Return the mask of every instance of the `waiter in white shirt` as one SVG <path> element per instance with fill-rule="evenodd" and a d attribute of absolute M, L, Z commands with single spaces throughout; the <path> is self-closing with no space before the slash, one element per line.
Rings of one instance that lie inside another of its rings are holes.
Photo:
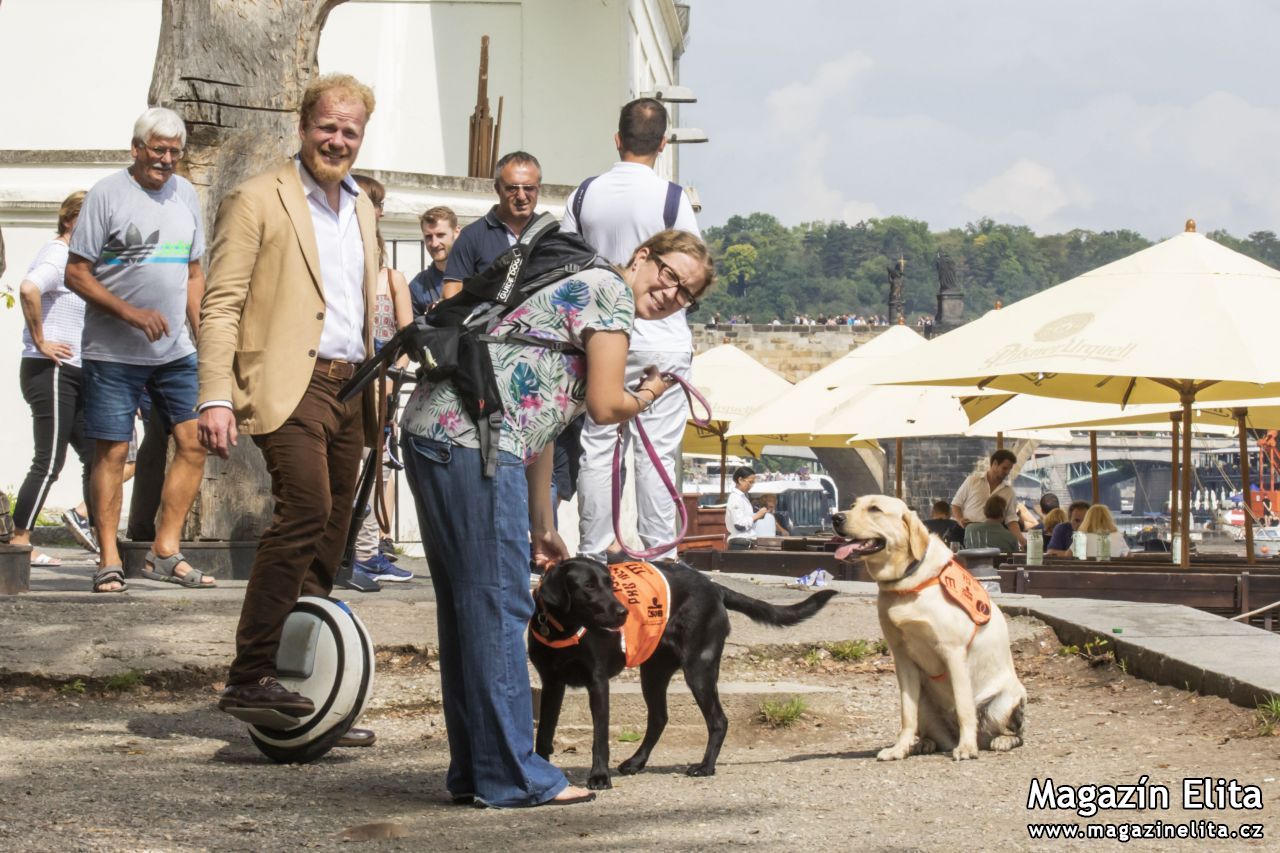
<path fill-rule="evenodd" d="M 755 548 L 757 537 L 755 524 L 768 514 L 768 508 L 762 507 L 757 511 L 751 504 L 749 493 L 755 481 L 755 472 L 747 466 L 741 466 L 733 472 L 734 488 L 729 494 L 726 505 L 725 522 L 727 532 L 727 550 L 747 550 Z"/>
<path fill-rule="evenodd" d="M 610 263 L 625 264 L 642 242 L 668 227 L 699 235 L 692 206 L 679 185 L 659 177 L 653 169 L 666 144 L 667 111 L 660 101 L 642 97 L 623 106 L 614 140 L 620 159 L 609 172 L 584 181 L 570 197 L 561 229 L 581 234 Z M 582 452 L 578 486 L 581 554 L 603 560 L 614 541 L 611 496 L 611 462 L 617 428 L 595 424 L 588 416 L 581 435 Z M 649 364 L 688 379 L 691 371 L 692 339 L 684 309 L 661 321 L 636 319 L 631 337 L 626 376 L 627 385 L 636 384 Z M 672 540 L 674 533 L 672 500 L 647 454 L 636 451 L 633 466 L 638 512 L 637 532 L 646 549 Z M 688 410 L 684 395 L 667 393 L 639 417 L 669 478 L 674 482 Z M 626 431 L 624 459 L 635 443 L 635 422 Z"/>

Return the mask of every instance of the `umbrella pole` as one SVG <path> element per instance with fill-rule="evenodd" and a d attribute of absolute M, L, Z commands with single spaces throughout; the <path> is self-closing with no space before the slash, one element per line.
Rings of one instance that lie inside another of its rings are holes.
<path fill-rule="evenodd" d="M 1091 489 L 1092 487 L 1092 495 L 1091 504 L 1095 504 L 1099 503 L 1099 490 L 1098 469 L 1097 446 L 1097 432 L 1092 429 L 1089 433 L 1090 439 Z"/>
<path fill-rule="evenodd" d="M 720 439 L 721 450 L 720 459 L 720 489 L 719 500 L 723 502 L 726 498 L 726 477 L 727 447 L 728 441 L 727 436 L 721 434 Z"/>
<path fill-rule="evenodd" d="M 1180 488 L 1179 479 L 1179 448 L 1181 413 L 1171 414 L 1171 450 L 1170 511 L 1170 530 L 1171 538 L 1177 535 L 1179 518 L 1178 509 L 1178 497 Z"/>
<path fill-rule="evenodd" d="M 1242 487 L 1244 510 L 1243 520 L 1245 540 L 1246 562 L 1252 565 L 1255 561 L 1252 511 L 1251 478 L 1248 450 L 1248 437 L 1246 426 L 1247 408 L 1238 408 L 1233 410 L 1233 415 L 1236 417 L 1239 433 Z"/>
<path fill-rule="evenodd" d="M 1193 397 L 1190 393 L 1184 393 L 1182 400 L 1183 435 L 1182 446 L 1182 490 L 1181 512 L 1183 537 L 1181 559 L 1181 567 L 1189 569 L 1191 518 L 1191 503 L 1189 499 L 1192 481 L 1191 458 L 1192 413 L 1191 409 Z"/>
<path fill-rule="evenodd" d="M 996 434 L 996 450 L 1004 450 L 1004 435 L 1002 431 L 998 431 Z"/>
<path fill-rule="evenodd" d="M 895 486 L 896 490 L 895 494 L 898 499 L 902 499 L 903 495 L 903 439 L 899 437 L 895 441 Z"/>

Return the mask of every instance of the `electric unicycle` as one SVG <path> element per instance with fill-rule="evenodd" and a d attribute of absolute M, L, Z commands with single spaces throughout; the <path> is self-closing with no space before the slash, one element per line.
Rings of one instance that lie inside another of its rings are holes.
<path fill-rule="evenodd" d="M 227 712 L 249 724 L 250 737 L 258 750 L 277 763 L 308 763 L 326 754 L 363 714 L 372 691 L 375 666 L 374 647 L 366 628 L 345 602 L 317 596 L 303 596 L 286 619 L 277 656 L 277 674 L 281 685 L 310 699 L 316 708 L 313 714 L 299 718 L 273 710 L 230 708 Z"/>

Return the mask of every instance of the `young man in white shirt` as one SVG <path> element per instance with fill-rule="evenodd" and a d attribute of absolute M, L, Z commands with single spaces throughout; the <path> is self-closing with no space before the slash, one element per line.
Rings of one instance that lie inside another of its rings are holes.
<path fill-rule="evenodd" d="M 1025 548 L 1025 538 L 1019 525 L 1016 497 L 1010 484 L 1006 482 L 1016 462 L 1016 455 L 1005 449 L 998 449 L 990 456 L 988 469 L 984 472 L 975 473 L 966 479 L 951 501 L 953 519 L 963 527 L 973 523 L 982 523 L 985 519 L 984 508 L 988 499 L 998 494 L 1006 500 L 1004 523 L 1017 540 L 1020 547 Z"/>
<path fill-rule="evenodd" d="M 680 187 L 658 176 L 653 169 L 666 144 L 667 112 L 658 100 L 642 97 L 622 107 L 615 142 L 621 160 L 608 172 L 587 180 L 572 195 L 560 228 L 581 234 L 610 263 L 625 264 L 643 241 L 669 227 L 699 235 L 692 206 Z M 617 428 L 597 425 L 588 417 L 581 434 L 582 458 L 578 482 L 580 525 L 580 553 L 600 560 L 614 543 L 611 498 L 611 461 Z M 649 364 L 689 379 L 692 356 L 692 336 L 683 310 L 661 321 L 636 320 L 631 336 L 626 377 L 627 384 L 633 387 Z M 672 540 L 674 533 L 672 500 L 647 453 L 635 452 L 634 461 L 639 536 L 646 549 Z M 683 394 L 666 394 L 636 419 L 643 425 L 670 479 L 675 479 L 688 409 Z M 626 434 L 623 458 L 636 443 L 634 421 Z"/>

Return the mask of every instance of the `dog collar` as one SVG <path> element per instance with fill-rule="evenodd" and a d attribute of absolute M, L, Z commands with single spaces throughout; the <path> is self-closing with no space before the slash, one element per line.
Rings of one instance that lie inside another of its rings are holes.
<path fill-rule="evenodd" d="M 581 626 L 575 631 L 569 631 L 547 611 L 541 598 L 540 591 L 535 591 L 534 597 L 537 608 L 534 616 L 530 624 L 531 633 L 537 641 L 552 648 L 563 648 L 577 645 L 586 631 L 586 626 Z M 552 638 L 553 633 L 564 635 Z"/>

